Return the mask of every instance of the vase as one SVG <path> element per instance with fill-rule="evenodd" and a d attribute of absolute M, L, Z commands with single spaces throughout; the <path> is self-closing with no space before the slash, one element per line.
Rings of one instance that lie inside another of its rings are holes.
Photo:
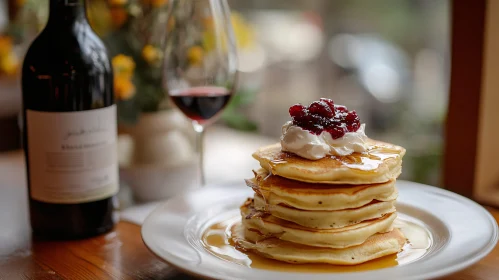
<path fill-rule="evenodd" d="M 142 202 L 166 199 L 181 193 L 200 186 L 200 173 L 198 157 L 195 148 L 195 135 L 190 122 L 176 109 L 142 114 L 135 125 L 120 125 L 120 134 L 127 136 L 127 140 L 120 143 L 120 179 L 129 186 L 136 201 Z"/>

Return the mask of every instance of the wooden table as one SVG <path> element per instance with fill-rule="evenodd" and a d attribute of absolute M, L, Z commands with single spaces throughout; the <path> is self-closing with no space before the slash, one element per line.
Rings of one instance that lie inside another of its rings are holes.
<path fill-rule="evenodd" d="M 80 241 L 60 242 L 32 242 L 30 233 L 28 220 L 27 199 L 22 158 L 18 153 L 0 154 L 0 279 L 173 279 L 193 279 L 192 277 L 177 272 L 150 253 L 141 240 L 140 226 L 126 222 L 120 222 L 113 232 L 97 237 Z M 488 256 L 478 263 L 465 270 L 444 278 L 446 280 L 499 279 L 499 247 L 496 247 Z M 493 215 L 499 222 L 499 209 L 487 208 Z"/>

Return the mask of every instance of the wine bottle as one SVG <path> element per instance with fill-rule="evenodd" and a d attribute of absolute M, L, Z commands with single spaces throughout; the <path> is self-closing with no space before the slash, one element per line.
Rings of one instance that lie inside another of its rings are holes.
<path fill-rule="evenodd" d="M 103 233 L 112 229 L 115 223 L 115 196 L 118 190 L 116 107 L 114 103 L 112 69 L 105 46 L 90 26 L 86 17 L 84 0 L 50 0 L 50 13 L 46 26 L 32 43 L 28 50 L 24 60 L 22 72 L 23 114 L 23 138 L 26 162 L 31 224 L 34 236 L 51 239 L 79 239 Z"/>

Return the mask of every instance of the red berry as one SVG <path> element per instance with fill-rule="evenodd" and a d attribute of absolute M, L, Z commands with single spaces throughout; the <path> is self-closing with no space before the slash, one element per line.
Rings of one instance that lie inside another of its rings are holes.
<path fill-rule="evenodd" d="M 320 101 L 325 102 L 329 106 L 331 110 L 334 110 L 335 105 L 334 104 L 333 100 L 326 98 L 320 98 Z"/>
<path fill-rule="evenodd" d="M 312 114 L 320 115 L 320 112 L 321 110 L 324 105 L 317 101 L 313 101 L 308 107 L 309 112 Z"/>
<path fill-rule="evenodd" d="M 335 105 L 334 107 L 336 111 L 343 112 L 348 112 L 347 107 L 346 107 L 342 105 Z"/>
<path fill-rule="evenodd" d="M 352 111 L 348 113 L 345 118 L 345 122 L 347 125 L 348 130 L 349 132 L 353 132 L 357 131 L 360 126 L 360 120 L 356 112 L 354 111 Z"/>
<path fill-rule="evenodd" d="M 322 101 L 316 101 L 309 105 L 309 112 L 313 114 L 316 114 L 323 117 L 330 118 L 334 116 L 334 112 L 333 111 L 329 106 L 328 104 Z"/>
<path fill-rule="evenodd" d="M 345 120 L 347 122 L 353 122 L 359 119 L 357 113 L 355 111 L 351 111 L 346 115 Z"/>
<path fill-rule="evenodd" d="M 311 128 L 311 132 L 317 135 L 320 135 L 324 129 L 324 127 L 320 125 L 316 125 L 318 124 L 314 125 Z"/>
<path fill-rule="evenodd" d="M 324 127 L 329 127 L 333 125 L 331 120 L 332 119 L 328 118 L 321 117 L 320 121 L 318 122 Z"/>
<path fill-rule="evenodd" d="M 344 128 L 340 126 L 336 126 L 336 127 L 327 128 L 326 131 L 330 134 L 333 139 L 337 139 L 343 137 L 345 133 L 345 129 Z"/>
<path fill-rule="evenodd" d="M 295 104 L 289 108 L 289 113 L 291 117 L 296 118 L 300 118 L 304 117 L 307 113 L 307 111 L 306 107 L 300 104 Z"/>
<path fill-rule="evenodd" d="M 348 111 L 347 107 L 340 105 L 335 105 L 332 99 L 322 98 L 318 101 L 312 102 L 308 107 L 298 104 L 297 104 L 290 107 L 289 112 L 293 120 L 293 124 L 318 135 L 325 131 L 331 134 L 333 139 L 337 139 L 343 137 L 345 133 L 357 131 L 360 127 L 360 119 L 355 111 Z"/>
<path fill-rule="evenodd" d="M 315 124 L 320 125 L 321 123 L 323 118 L 321 116 L 317 115 L 308 115 L 307 117 L 307 121 L 309 124 L 310 125 L 317 125 Z"/>

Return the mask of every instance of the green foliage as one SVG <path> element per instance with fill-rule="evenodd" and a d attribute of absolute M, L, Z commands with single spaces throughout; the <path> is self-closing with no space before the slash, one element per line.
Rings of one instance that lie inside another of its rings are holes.
<path fill-rule="evenodd" d="M 232 98 L 223 113 L 221 118 L 229 127 L 240 130 L 247 131 L 255 131 L 258 129 L 257 124 L 248 119 L 244 114 L 239 110 L 253 103 L 256 95 L 256 91 L 244 90 L 238 90 Z"/>
<path fill-rule="evenodd" d="M 106 44 L 111 57 L 121 54 L 131 57 L 135 63 L 135 69 L 133 77 L 133 83 L 136 89 L 135 94 L 131 99 L 123 100 L 117 100 L 119 121 L 126 123 L 135 123 L 139 117 L 140 113 L 153 112 L 170 108 L 165 90 L 162 86 L 162 62 L 152 63 L 145 60 L 142 54 L 143 48 L 149 44 L 159 47 L 159 43 L 157 38 L 150 38 L 154 32 L 155 25 L 151 20 L 160 16 L 159 11 L 153 10 L 147 15 L 140 18 L 133 18 L 129 20 L 120 28 L 109 33 L 103 38 Z M 136 35 L 140 32 L 140 36 Z"/>

